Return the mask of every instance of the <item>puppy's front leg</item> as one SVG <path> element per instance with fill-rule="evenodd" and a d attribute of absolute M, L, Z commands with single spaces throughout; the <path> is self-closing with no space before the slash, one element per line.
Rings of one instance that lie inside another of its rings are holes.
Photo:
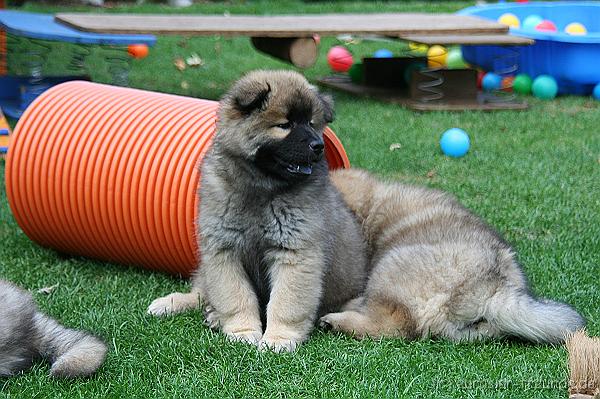
<path fill-rule="evenodd" d="M 267 325 L 265 333 L 259 344 L 260 349 L 270 349 L 276 352 L 294 351 L 299 344 L 306 340 L 313 327 L 319 305 L 323 287 L 323 258 L 313 252 L 305 251 L 279 250 L 269 254 L 271 285 L 270 299 L 267 308 Z"/>
<path fill-rule="evenodd" d="M 256 344 L 262 336 L 262 328 L 258 300 L 240 260 L 233 251 L 224 249 L 216 251 L 207 251 L 202 253 L 202 261 L 197 276 L 197 284 L 201 284 L 208 303 L 212 306 L 214 314 L 218 318 L 217 322 L 223 332 L 231 339 Z"/>

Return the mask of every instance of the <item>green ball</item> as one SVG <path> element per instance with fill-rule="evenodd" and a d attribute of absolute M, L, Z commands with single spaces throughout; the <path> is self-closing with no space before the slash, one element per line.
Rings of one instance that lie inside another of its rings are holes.
<path fill-rule="evenodd" d="M 405 68 L 404 73 L 404 79 L 406 83 L 410 85 L 410 82 L 412 77 L 413 71 L 419 71 L 427 68 L 426 64 L 425 64 L 421 62 L 415 62 L 410 64 Z"/>
<path fill-rule="evenodd" d="M 532 79 L 526 74 L 518 74 L 515 78 L 513 82 L 513 88 L 514 92 L 525 95 L 531 93 L 532 85 Z"/>
<path fill-rule="evenodd" d="M 448 52 L 447 61 L 447 65 L 448 69 L 461 69 L 467 67 L 466 63 L 463 58 L 462 51 L 460 47 L 452 47 Z"/>
<path fill-rule="evenodd" d="M 363 79 L 364 75 L 363 70 L 363 64 L 361 63 L 354 63 L 348 71 L 350 78 L 353 83 L 359 83 L 357 84 L 363 83 Z"/>
<path fill-rule="evenodd" d="M 547 75 L 539 75 L 533 82 L 532 87 L 532 91 L 535 97 L 546 100 L 555 98 L 557 94 L 558 90 L 558 86 L 555 79 L 551 76 Z"/>

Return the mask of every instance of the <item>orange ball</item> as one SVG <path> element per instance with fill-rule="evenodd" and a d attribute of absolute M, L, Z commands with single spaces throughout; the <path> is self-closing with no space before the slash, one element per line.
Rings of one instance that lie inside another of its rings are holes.
<path fill-rule="evenodd" d="M 513 76 L 506 76 L 508 77 L 504 77 L 501 82 L 501 90 L 507 92 L 513 92 L 514 78 Z"/>
<path fill-rule="evenodd" d="M 147 45 L 145 44 L 131 44 L 129 45 L 128 46 L 128 54 L 132 57 L 137 59 L 141 59 L 146 57 L 149 53 L 149 49 Z"/>

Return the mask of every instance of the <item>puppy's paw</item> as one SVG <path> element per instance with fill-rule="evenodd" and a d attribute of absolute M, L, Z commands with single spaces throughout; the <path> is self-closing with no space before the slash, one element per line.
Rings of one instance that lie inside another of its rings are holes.
<path fill-rule="evenodd" d="M 243 331 L 239 331 L 226 333 L 229 340 L 233 342 L 242 342 L 247 343 L 253 345 L 257 345 L 262 337 L 262 331 L 250 330 Z"/>
<path fill-rule="evenodd" d="M 163 297 L 158 298 L 153 301 L 147 309 L 147 313 L 156 316 L 167 316 L 181 313 L 188 310 L 197 309 L 199 306 L 199 299 L 197 294 L 193 293 L 180 293 L 176 292 Z"/>
<path fill-rule="evenodd" d="M 218 314 L 214 308 L 210 305 L 206 304 L 204 308 L 204 324 L 210 328 L 214 330 L 218 330 L 220 326 L 220 322 Z"/>
<path fill-rule="evenodd" d="M 269 336 L 265 335 L 258 344 L 258 348 L 262 351 L 272 351 L 276 353 L 291 352 L 295 351 L 300 344 L 300 341 L 290 337 L 273 336 Z"/>

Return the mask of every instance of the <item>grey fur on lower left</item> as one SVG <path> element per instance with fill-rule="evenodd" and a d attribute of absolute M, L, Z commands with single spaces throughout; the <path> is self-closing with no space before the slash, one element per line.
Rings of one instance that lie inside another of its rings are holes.
<path fill-rule="evenodd" d="M 67 328 L 40 312 L 30 293 L 0 278 L 0 376 L 4 377 L 13 375 L 30 367 L 36 359 L 42 358 L 48 360 L 52 364 L 50 375 L 57 377 L 69 377 L 86 376 L 95 372 L 104 361 L 107 349 L 105 344 L 98 338 L 84 332 Z"/>

